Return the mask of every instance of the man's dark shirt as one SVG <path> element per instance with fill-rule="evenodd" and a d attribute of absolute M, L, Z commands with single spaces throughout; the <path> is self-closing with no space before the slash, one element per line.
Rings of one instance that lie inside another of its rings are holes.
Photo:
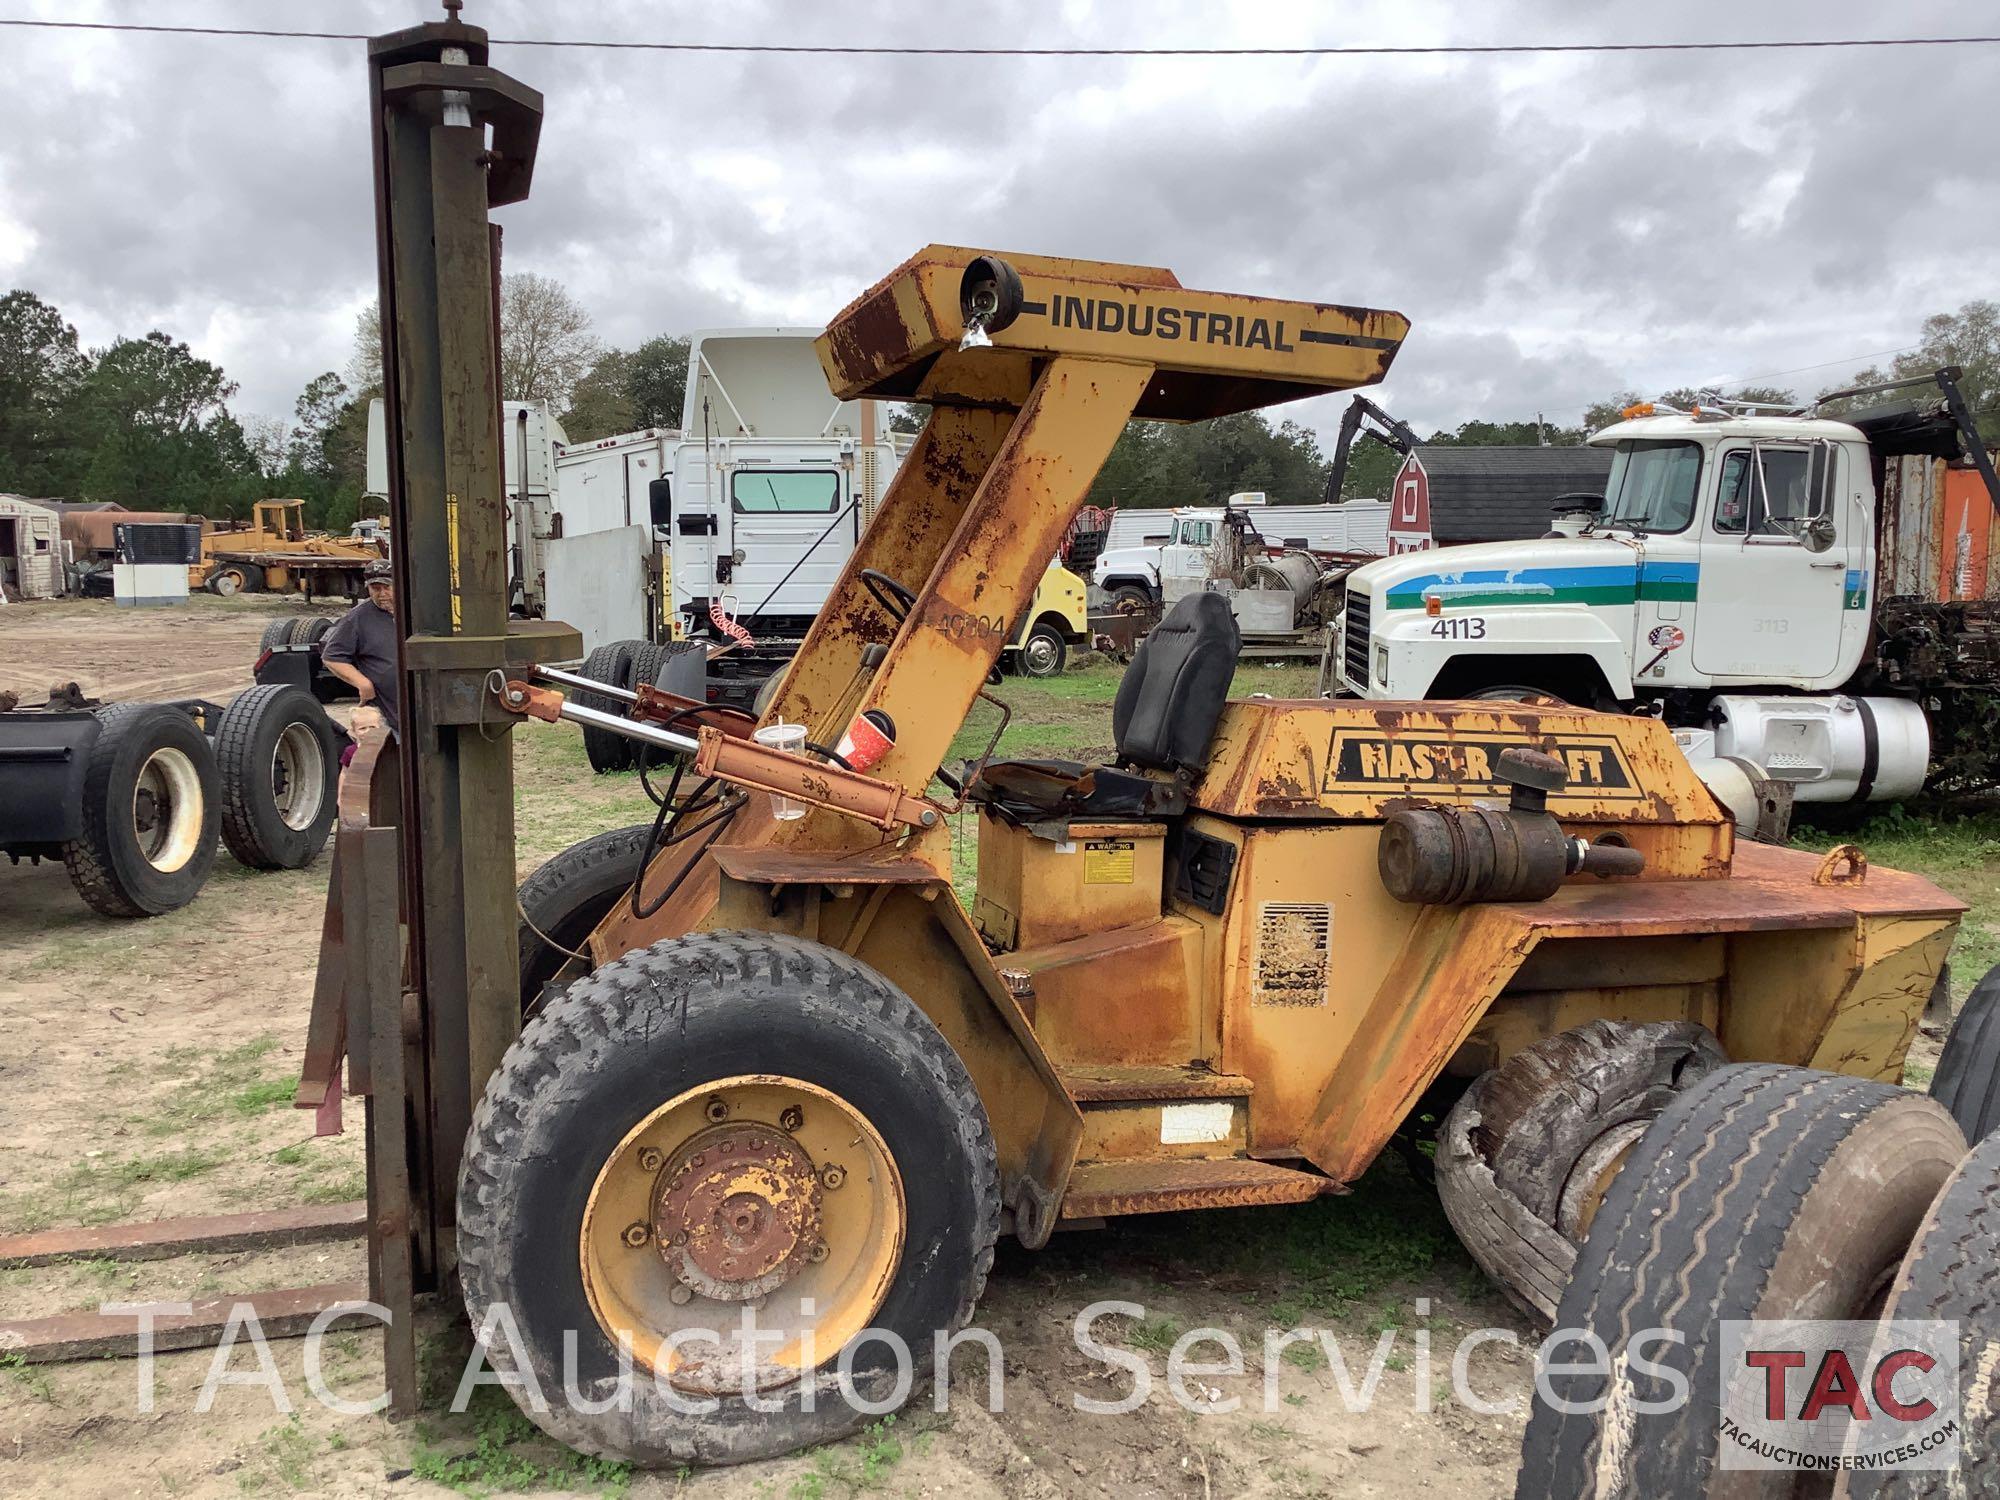
<path fill-rule="evenodd" d="M 394 614 L 365 599 L 340 618 L 322 640 L 322 658 L 326 661 L 349 663 L 361 671 L 374 688 L 374 702 L 391 732 L 400 737 L 398 693 L 397 632 Z"/>

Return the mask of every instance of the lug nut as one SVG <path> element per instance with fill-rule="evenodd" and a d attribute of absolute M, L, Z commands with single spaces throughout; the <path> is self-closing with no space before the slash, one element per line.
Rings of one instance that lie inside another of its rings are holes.
<path fill-rule="evenodd" d="M 676 1285 L 670 1289 L 669 1297 L 672 1303 L 677 1306 L 684 1306 L 692 1300 L 693 1294 L 692 1290 L 684 1285 Z"/>
<path fill-rule="evenodd" d="M 725 1100 L 718 1096 L 709 1098 L 705 1106 L 705 1114 L 707 1119 L 712 1122 L 719 1122 L 727 1118 L 729 1114 L 729 1106 Z"/>
<path fill-rule="evenodd" d="M 648 1147 L 643 1149 L 639 1152 L 638 1159 L 639 1165 L 642 1170 L 650 1173 L 658 1171 L 663 1164 L 664 1159 L 661 1152 L 654 1148 Z"/>
<path fill-rule="evenodd" d="M 808 1254 L 808 1260 L 812 1263 L 821 1263 L 828 1257 L 828 1247 L 823 1239 L 815 1242 Z"/>
<path fill-rule="evenodd" d="M 829 1163 L 821 1169 L 820 1177 L 823 1186 L 829 1189 L 837 1189 L 842 1186 L 846 1178 L 845 1169 L 837 1164 Z"/>
<path fill-rule="evenodd" d="M 686 1232 L 677 1230 L 670 1235 L 670 1244 L 677 1247 L 687 1244 L 688 1236 Z"/>
<path fill-rule="evenodd" d="M 780 1117 L 780 1124 L 785 1131 L 796 1132 L 803 1124 L 803 1112 L 798 1106 L 790 1106 L 783 1111 Z"/>
<path fill-rule="evenodd" d="M 696 1153 L 691 1159 L 689 1164 L 691 1168 L 701 1168 L 705 1163 L 705 1153 Z"/>
<path fill-rule="evenodd" d="M 636 1222 L 627 1226 L 622 1233 L 623 1242 L 629 1247 L 637 1248 L 644 1245 L 650 1237 L 650 1231 L 646 1223 Z"/>

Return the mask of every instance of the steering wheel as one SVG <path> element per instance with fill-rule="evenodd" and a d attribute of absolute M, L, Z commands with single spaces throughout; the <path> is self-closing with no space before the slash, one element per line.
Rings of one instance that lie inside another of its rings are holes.
<path fill-rule="evenodd" d="M 858 575 L 865 588 L 899 626 L 906 621 L 916 602 L 916 594 L 895 579 L 876 569 L 863 568 Z"/>

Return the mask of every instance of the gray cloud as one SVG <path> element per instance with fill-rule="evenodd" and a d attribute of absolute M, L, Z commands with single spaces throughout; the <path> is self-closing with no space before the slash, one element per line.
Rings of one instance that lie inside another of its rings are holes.
<path fill-rule="evenodd" d="M 1418 427 L 1535 414 L 1567 422 L 1602 394 L 1809 365 L 1909 343 L 1922 316 L 1994 292 L 2000 165 L 1991 151 L 2000 50 L 1449 60 L 1122 61 L 699 57 L 509 48 L 494 61 L 548 95 L 534 198 L 505 212 L 507 265 L 563 278 L 616 344 L 701 325 L 821 320 L 904 255 L 932 240 L 1170 265 L 1189 285 L 1395 306 L 1416 325 L 1384 394 Z M 0 34 L 11 87 L 0 101 L 0 278 L 55 300 L 94 343 L 159 326 L 221 362 L 241 384 L 240 410 L 284 414 L 307 378 L 346 363 L 353 310 L 373 293 L 372 211 L 360 45 Z M 470 1 L 469 17 L 499 34 L 1136 45 L 1952 32 L 1991 18 L 1987 4 L 1905 3 L 1890 16 L 1858 0 L 1650 12 L 1556 0 L 1466 8 L 1392 3 L 1213 5 L 997 0 L 968 9 L 879 0 L 832 6 L 766 1 L 697 13 L 646 5 Z M 30 14 L 377 31 L 432 13 L 412 0 L 30 1 Z M 1330 430 L 1340 403 L 1317 400 L 1287 411 Z M 1806 388 L 1847 373 L 1839 365 L 1795 378 Z"/>

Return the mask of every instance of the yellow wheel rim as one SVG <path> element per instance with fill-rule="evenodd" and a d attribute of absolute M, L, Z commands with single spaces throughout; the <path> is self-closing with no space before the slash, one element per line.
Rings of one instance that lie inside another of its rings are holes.
<path fill-rule="evenodd" d="M 739 1075 L 703 1085 L 664 1102 L 627 1133 L 600 1168 L 586 1204 L 579 1241 L 585 1295 L 602 1330 L 614 1343 L 629 1338 L 634 1363 L 684 1389 L 713 1394 L 781 1386 L 831 1362 L 879 1311 L 900 1262 L 905 1232 L 905 1198 L 899 1170 L 880 1135 L 860 1111 L 829 1089 L 778 1075 Z M 746 1318 L 755 1326 L 755 1342 L 743 1338 Z"/>

